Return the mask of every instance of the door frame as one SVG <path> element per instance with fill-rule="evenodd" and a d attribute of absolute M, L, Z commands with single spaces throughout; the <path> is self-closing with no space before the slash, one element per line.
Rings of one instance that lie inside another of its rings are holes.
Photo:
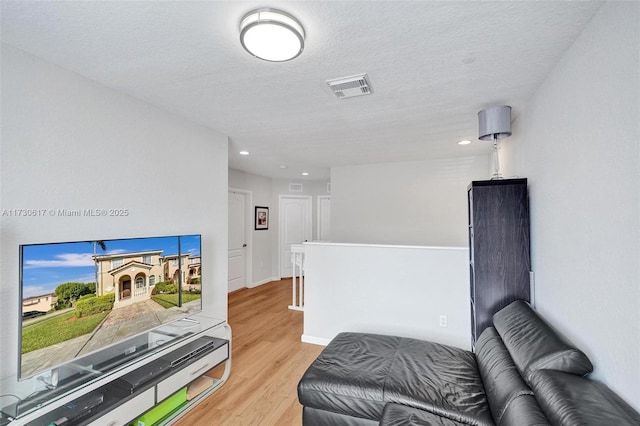
<path fill-rule="evenodd" d="M 322 211 L 321 204 L 321 200 L 328 199 L 330 202 L 331 198 L 331 195 L 318 195 L 317 198 L 317 240 L 321 240 L 321 215 Z"/>
<path fill-rule="evenodd" d="M 241 193 L 245 195 L 245 233 L 247 241 L 246 242 L 247 246 L 245 252 L 245 287 L 249 288 L 253 287 L 252 271 L 253 255 L 253 236 L 252 217 L 253 195 L 252 191 L 232 187 L 228 187 L 228 193 L 233 192 Z"/>
<path fill-rule="evenodd" d="M 311 241 L 313 237 L 313 197 L 310 195 L 299 195 L 279 194 L 278 215 L 278 275 L 279 279 L 282 279 L 282 260 L 283 232 L 283 220 L 282 216 L 283 212 L 282 205 L 283 199 L 305 199 L 309 201 L 308 218 L 308 229 L 309 241 Z"/>

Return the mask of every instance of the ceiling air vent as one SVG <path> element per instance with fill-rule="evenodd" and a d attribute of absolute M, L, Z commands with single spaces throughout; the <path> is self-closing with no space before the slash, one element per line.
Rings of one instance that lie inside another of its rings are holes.
<path fill-rule="evenodd" d="M 372 93 L 372 89 L 366 74 L 358 75 L 329 80 L 326 81 L 329 86 L 340 100 L 341 99 L 359 96 L 368 95 Z"/>
<path fill-rule="evenodd" d="M 292 192 L 302 192 L 303 190 L 303 185 L 300 183 L 289 183 L 289 191 Z"/>

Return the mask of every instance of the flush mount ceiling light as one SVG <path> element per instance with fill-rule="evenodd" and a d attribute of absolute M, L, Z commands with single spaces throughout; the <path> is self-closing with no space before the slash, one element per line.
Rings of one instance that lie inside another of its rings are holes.
<path fill-rule="evenodd" d="M 304 40 L 305 34 L 302 25 L 292 16 L 285 12 L 269 8 L 262 8 L 247 13 L 242 19 L 240 25 L 240 41 L 245 50 L 255 57 L 268 61 L 277 62 L 287 61 L 295 58 L 301 54 L 304 48 Z"/>
<path fill-rule="evenodd" d="M 240 151 L 239 154 L 245 156 L 249 155 L 250 153 L 247 151 Z"/>

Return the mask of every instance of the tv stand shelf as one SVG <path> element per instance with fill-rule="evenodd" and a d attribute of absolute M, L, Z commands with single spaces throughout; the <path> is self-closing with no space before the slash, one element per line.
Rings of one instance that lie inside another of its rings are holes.
<path fill-rule="evenodd" d="M 228 377 L 230 370 L 230 354 L 231 328 L 223 321 L 206 321 L 198 323 L 205 326 L 199 331 L 192 333 L 179 342 L 168 346 L 165 350 L 154 350 L 151 355 L 119 365 L 96 379 L 83 380 L 73 377 L 61 384 L 55 389 L 47 390 L 23 400 L 19 403 L 3 407 L 0 425 L 67 426 L 99 425 L 110 426 L 132 425 L 137 426 L 152 426 L 137 421 L 140 417 L 210 371 L 221 364 L 225 364 L 224 372 L 220 378 L 211 378 L 209 386 L 189 401 L 179 401 L 179 406 L 174 407 L 159 420 L 154 420 L 154 425 L 168 425 L 222 385 Z"/>

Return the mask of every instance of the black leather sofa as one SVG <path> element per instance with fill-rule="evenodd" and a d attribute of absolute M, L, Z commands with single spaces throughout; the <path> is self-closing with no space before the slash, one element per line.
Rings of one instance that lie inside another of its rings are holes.
<path fill-rule="evenodd" d="M 402 337 L 359 333 L 342 333 L 336 336 L 306 371 L 298 385 L 298 398 L 303 407 L 303 425 L 436 425 L 443 426 L 476 425 L 480 426 L 539 425 L 585 426 L 594 425 L 640 425 L 640 415 L 606 386 L 583 377 L 592 372 L 592 364 L 584 353 L 565 341 L 524 301 L 516 301 L 494 315 L 492 326 L 485 330 L 476 343 L 475 353 L 432 342 Z"/>

